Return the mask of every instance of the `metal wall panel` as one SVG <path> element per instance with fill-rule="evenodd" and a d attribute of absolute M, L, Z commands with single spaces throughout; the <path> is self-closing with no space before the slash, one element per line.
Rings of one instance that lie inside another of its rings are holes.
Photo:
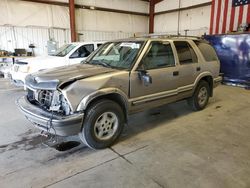
<path fill-rule="evenodd" d="M 35 55 L 43 55 L 47 54 L 47 41 L 51 38 L 58 42 L 59 47 L 65 44 L 70 42 L 70 33 L 69 29 L 55 28 L 33 27 L 29 27 L 7 26 L 0 26 L 0 49 L 1 49 L 13 52 L 15 48 L 24 48 L 28 51 L 31 51 L 28 47 L 30 43 L 35 45 Z M 131 37 L 135 34 L 132 33 L 118 32 L 94 31 L 78 31 L 79 35 L 79 41 L 106 41 L 111 40 Z"/>
<path fill-rule="evenodd" d="M 13 52 L 15 48 L 24 48 L 28 51 L 30 51 L 31 50 L 27 47 L 31 44 L 35 44 L 35 55 L 42 55 L 47 54 L 47 47 L 46 49 L 47 42 L 50 38 L 54 38 L 58 42 L 60 46 L 71 41 L 70 40 L 69 30 L 65 29 L 54 28 L 34 27 L 26 27 L 4 26 L 0 26 L 0 49 L 11 51 Z"/>
<path fill-rule="evenodd" d="M 124 38 L 128 38 L 133 36 L 134 35 L 133 33 L 117 32 L 110 32 L 94 31 L 79 31 L 80 35 L 79 36 L 79 40 L 82 41 L 106 41 L 118 39 Z"/>

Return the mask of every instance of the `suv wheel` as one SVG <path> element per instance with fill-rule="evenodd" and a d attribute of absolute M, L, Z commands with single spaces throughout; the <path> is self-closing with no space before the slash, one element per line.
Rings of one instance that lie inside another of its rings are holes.
<path fill-rule="evenodd" d="M 116 103 L 110 100 L 100 100 L 102 101 L 98 101 L 92 105 L 91 106 L 87 111 L 83 126 L 82 131 L 79 135 L 80 139 L 89 147 L 95 149 L 102 149 L 111 146 L 116 140 L 120 135 L 123 129 L 124 123 L 124 114 L 122 108 Z"/>
<path fill-rule="evenodd" d="M 194 111 L 197 111 L 202 110 L 207 106 L 209 99 L 210 88 L 208 82 L 201 80 L 198 85 L 192 97 L 187 100 L 189 105 L 191 106 Z"/>

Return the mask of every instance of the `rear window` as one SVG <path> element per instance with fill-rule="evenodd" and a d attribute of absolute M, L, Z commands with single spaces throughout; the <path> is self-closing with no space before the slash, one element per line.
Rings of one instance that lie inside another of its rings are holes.
<path fill-rule="evenodd" d="M 181 65 L 185 64 L 196 63 L 198 62 L 198 59 L 193 49 L 189 43 L 185 41 L 175 41 L 174 43 L 176 48 L 179 59 L 179 61 Z"/>
<path fill-rule="evenodd" d="M 216 53 L 213 47 L 207 43 L 206 42 L 198 41 L 194 41 L 197 46 L 202 54 L 205 60 L 208 61 L 214 61 L 218 60 Z"/>

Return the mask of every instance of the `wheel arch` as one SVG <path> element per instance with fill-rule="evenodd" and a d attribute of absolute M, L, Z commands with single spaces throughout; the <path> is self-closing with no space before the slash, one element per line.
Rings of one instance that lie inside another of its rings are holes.
<path fill-rule="evenodd" d="M 115 102 L 120 105 L 124 113 L 125 119 L 126 123 L 127 122 L 128 116 L 128 100 L 126 94 L 120 90 L 115 88 L 110 88 L 106 89 L 103 89 L 96 92 L 92 93 L 87 96 L 84 97 L 81 101 L 77 108 L 77 111 L 83 111 L 87 109 L 88 109 L 88 107 L 94 103 L 99 100 L 106 99 L 111 100 Z"/>
<path fill-rule="evenodd" d="M 197 79 L 196 80 L 194 89 L 197 88 L 198 85 L 202 80 L 207 82 L 209 84 L 210 92 L 209 94 L 211 98 L 213 95 L 213 87 L 214 83 L 212 74 L 208 72 L 205 73 L 200 75 L 199 75 Z"/>

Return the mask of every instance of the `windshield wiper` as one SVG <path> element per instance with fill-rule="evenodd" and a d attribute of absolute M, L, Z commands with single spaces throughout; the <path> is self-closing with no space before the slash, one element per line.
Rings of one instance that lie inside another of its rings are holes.
<path fill-rule="evenodd" d="M 102 61 L 97 61 L 97 62 L 92 64 L 96 65 L 100 65 L 104 67 L 113 68 L 112 66 Z"/>

